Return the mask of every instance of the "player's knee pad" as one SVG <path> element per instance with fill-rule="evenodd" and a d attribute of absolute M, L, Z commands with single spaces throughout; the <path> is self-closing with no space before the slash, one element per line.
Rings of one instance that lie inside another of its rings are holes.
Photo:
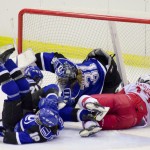
<path fill-rule="evenodd" d="M 4 128 L 11 130 L 13 130 L 17 122 L 20 121 L 21 117 L 22 119 L 23 114 L 22 109 L 22 105 L 21 100 L 17 100 L 15 101 L 4 101 L 3 111 L 2 112 L 2 116 L 3 124 Z"/>

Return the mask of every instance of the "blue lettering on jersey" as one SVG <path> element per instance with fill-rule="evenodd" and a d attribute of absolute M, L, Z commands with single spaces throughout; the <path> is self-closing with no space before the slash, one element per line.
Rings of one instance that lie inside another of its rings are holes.
<path fill-rule="evenodd" d="M 39 126 L 39 129 L 41 134 L 45 139 L 50 140 L 54 138 L 55 137 L 57 136 L 53 135 L 52 134 L 51 129 L 44 126 Z"/>
<path fill-rule="evenodd" d="M 24 124 L 29 124 L 34 121 L 35 115 L 27 115 L 24 120 Z"/>
<path fill-rule="evenodd" d="M 84 90 L 84 88 L 88 88 L 90 85 L 90 83 L 93 85 L 96 83 L 99 78 L 99 73 L 98 73 L 96 65 L 93 63 L 92 63 L 88 66 L 80 66 L 78 67 L 82 70 L 83 74 L 83 80 L 82 84 L 81 89 Z"/>

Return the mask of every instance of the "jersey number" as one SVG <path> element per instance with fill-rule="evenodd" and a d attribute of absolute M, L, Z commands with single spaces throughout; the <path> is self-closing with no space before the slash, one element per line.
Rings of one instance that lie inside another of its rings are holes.
<path fill-rule="evenodd" d="M 31 133 L 30 136 L 33 140 L 37 142 L 40 141 L 40 137 L 38 133 L 39 132 L 33 132 L 35 133 Z"/>

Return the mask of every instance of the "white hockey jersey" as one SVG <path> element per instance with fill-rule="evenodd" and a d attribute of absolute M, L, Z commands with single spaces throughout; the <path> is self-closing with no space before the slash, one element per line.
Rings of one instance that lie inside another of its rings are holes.
<path fill-rule="evenodd" d="M 147 114 L 143 119 L 145 122 L 144 128 L 146 126 L 150 126 L 150 85 L 145 83 L 132 83 L 134 84 L 129 84 L 124 87 L 124 90 L 125 94 L 132 93 L 136 94 L 141 97 L 141 98 L 146 104 L 148 113 Z"/>

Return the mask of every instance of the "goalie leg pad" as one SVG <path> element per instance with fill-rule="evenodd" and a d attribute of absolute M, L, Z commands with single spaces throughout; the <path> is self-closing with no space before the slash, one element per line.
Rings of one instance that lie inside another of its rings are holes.
<path fill-rule="evenodd" d="M 8 129 L 12 131 L 14 128 L 17 122 L 19 122 L 23 115 L 22 106 L 21 100 L 18 100 L 14 101 L 4 101 L 4 104 L 2 114 L 2 119 L 4 128 Z"/>

